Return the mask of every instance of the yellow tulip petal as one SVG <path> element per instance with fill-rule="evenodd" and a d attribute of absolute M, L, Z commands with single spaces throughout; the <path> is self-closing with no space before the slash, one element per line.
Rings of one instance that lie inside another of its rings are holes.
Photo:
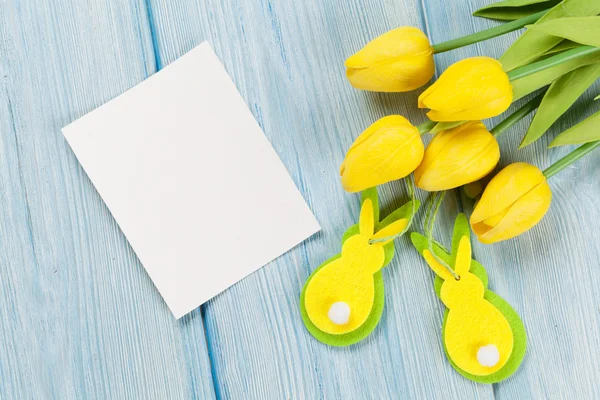
<path fill-rule="evenodd" d="M 409 120 L 404 117 L 400 115 L 392 115 L 381 118 L 372 124 L 359 135 L 355 140 L 348 151 L 349 153 L 356 149 L 369 140 L 370 137 L 377 133 L 381 130 L 392 128 L 407 127 L 411 127 L 412 125 Z"/>
<path fill-rule="evenodd" d="M 474 225 L 499 214 L 506 210 L 522 196 L 541 183 L 545 181 L 545 177 L 541 171 L 535 166 L 525 163 L 520 162 L 511 164 L 503 169 L 489 182 L 471 216 L 470 221 L 471 225 Z"/>
<path fill-rule="evenodd" d="M 389 31 L 379 36 L 368 43 L 360 50 L 346 60 L 345 65 L 348 68 L 358 69 L 365 68 L 400 57 L 416 55 L 427 50 L 431 50 L 431 46 L 427 37 L 422 31 L 415 27 L 403 26 Z"/>
<path fill-rule="evenodd" d="M 433 76 L 435 69 L 433 58 L 433 53 L 430 51 L 426 51 L 409 57 L 400 57 L 365 68 L 355 69 L 350 67 L 346 71 L 346 75 L 352 86 L 358 89 L 381 92 L 407 92 L 418 88 L 426 84 Z"/>
<path fill-rule="evenodd" d="M 463 130 L 471 124 L 467 123 L 449 130 L 440 132 L 434 136 L 428 145 L 421 163 L 414 172 L 415 182 L 419 182 L 423 173 L 428 169 L 440 153 L 446 146 L 452 140 Z"/>
<path fill-rule="evenodd" d="M 470 109 L 449 112 L 445 112 L 434 110 L 428 111 L 427 116 L 433 121 L 445 121 L 449 122 L 454 121 L 460 121 L 484 119 L 491 118 L 500 114 L 509 108 L 512 103 L 512 96 L 502 96 L 497 99 L 489 102 L 482 102 L 481 104 Z"/>
<path fill-rule="evenodd" d="M 498 214 L 488 218 L 483 221 L 487 226 L 492 227 L 493 227 L 499 224 L 501 220 L 505 217 L 509 210 L 509 207 Z"/>
<path fill-rule="evenodd" d="M 426 150 L 422 164 L 415 170 L 415 179 L 417 187 L 429 191 L 438 191 L 451 189 L 481 179 L 492 171 L 500 158 L 500 150 L 497 142 L 481 122 L 471 122 L 450 130 L 442 132 L 436 135 Z"/>
<path fill-rule="evenodd" d="M 428 108 L 440 110 L 452 110 L 457 111 L 469 109 L 480 105 L 481 100 L 495 99 L 501 96 L 506 87 L 504 82 L 509 80 L 497 60 L 486 57 L 474 57 L 457 62 L 450 66 L 430 88 L 420 96 L 421 103 Z"/>
<path fill-rule="evenodd" d="M 423 158 L 424 148 L 418 129 L 410 124 L 403 116 L 389 116 L 377 121 L 358 137 L 348 152 L 345 159 L 340 168 L 342 184 L 345 189 L 350 192 L 356 192 L 394 180 L 400 179 L 413 172 Z"/>
<path fill-rule="evenodd" d="M 478 197 L 483 191 L 484 187 L 482 181 L 480 180 L 464 185 L 463 189 L 465 194 L 468 198 L 474 199 Z"/>
<path fill-rule="evenodd" d="M 508 211 L 498 224 L 492 228 L 477 236 L 483 244 L 490 244 L 510 239 L 527 231 L 537 224 L 541 220 L 548 210 L 551 203 L 552 193 L 550 188 L 545 180 L 525 194 L 510 207 Z"/>
<path fill-rule="evenodd" d="M 512 87 L 508 77 L 497 60 L 487 57 L 474 57 L 457 62 L 450 66 L 431 87 L 421 94 L 418 100 L 419 108 L 428 108 L 432 110 L 427 114 L 433 121 L 452 121 L 484 119 L 497 115 L 506 110 L 512 101 Z"/>
<path fill-rule="evenodd" d="M 385 92 L 403 92 L 413 90 L 425 84 L 432 78 L 435 68 L 432 48 L 426 35 L 418 29 L 413 27 L 400 27 L 383 34 L 370 42 L 362 49 L 347 59 L 345 64 L 347 68 L 346 73 L 351 84 L 357 89 Z"/>

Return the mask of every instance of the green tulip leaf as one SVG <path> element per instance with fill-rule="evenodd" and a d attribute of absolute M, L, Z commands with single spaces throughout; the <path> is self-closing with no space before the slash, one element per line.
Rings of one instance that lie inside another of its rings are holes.
<path fill-rule="evenodd" d="M 600 140 L 600 111 L 597 112 L 583 121 L 560 134 L 550 143 L 549 147 L 553 147 L 565 145 L 580 144 Z"/>
<path fill-rule="evenodd" d="M 600 99 L 600 95 L 599 95 L 592 100 L 595 101 L 599 99 Z"/>
<path fill-rule="evenodd" d="M 560 2 L 560 0 L 507 0 L 503 1 L 497 2 L 479 9 L 473 13 L 474 16 L 507 21 L 523 18 L 528 16 L 550 8 L 554 6 Z"/>
<path fill-rule="evenodd" d="M 590 16 L 588 17 L 560 18 L 537 24 L 527 26 L 528 29 L 571 40 L 571 41 L 591 46 L 600 47 L 600 16 Z"/>
<path fill-rule="evenodd" d="M 519 67 L 530 63 L 560 43 L 562 38 L 557 36 L 549 35 L 543 32 L 533 29 L 529 29 L 503 54 L 499 60 L 507 72 Z M 579 17 L 594 16 L 600 14 L 600 1 L 596 0 L 564 0 L 554 7 L 534 25 L 538 25 L 548 21 L 566 17 Z"/>
<path fill-rule="evenodd" d="M 442 131 L 448 130 L 456 127 L 463 124 L 464 123 L 468 121 L 453 121 L 451 122 L 439 122 L 431 129 L 430 134 L 434 135 Z"/>
<path fill-rule="evenodd" d="M 538 139 L 553 125 L 556 120 L 568 110 L 575 102 L 600 76 L 600 64 L 593 64 L 586 66 L 580 67 L 558 78 L 551 84 L 542 101 L 534 118 L 533 119 L 527 132 L 521 143 L 520 148 L 524 147 L 534 142 Z"/>
<path fill-rule="evenodd" d="M 569 40 L 564 40 L 560 42 L 560 43 L 544 53 L 543 56 L 549 56 L 554 55 L 558 53 L 572 49 L 580 46 L 580 44 Z"/>
<path fill-rule="evenodd" d="M 511 82 L 513 87 L 513 102 L 537 90 L 550 84 L 558 78 L 580 67 L 600 62 L 600 54 L 596 53 L 592 53 L 584 56 L 572 59 L 547 69 Z"/>

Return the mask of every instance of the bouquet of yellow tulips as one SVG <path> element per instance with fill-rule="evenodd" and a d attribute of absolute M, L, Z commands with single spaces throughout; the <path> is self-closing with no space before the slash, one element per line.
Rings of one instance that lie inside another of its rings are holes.
<path fill-rule="evenodd" d="M 383 311 L 384 282 L 380 271 L 394 256 L 393 241 L 409 229 L 420 204 L 415 197 L 415 186 L 431 193 L 425 216 L 424 235 L 414 232 L 410 235 L 413 245 L 436 274 L 435 292 L 446 307 L 442 330 L 443 348 L 452 366 L 464 377 L 480 383 L 493 383 L 506 379 L 518 369 L 526 350 L 526 333 L 521 319 L 507 302 L 487 288 L 488 277 L 483 266 L 471 257 L 470 230 L 486 245 L 514 238 L 535 226 L 549 209 L 552 197 L 548 179 L 600 145 L 600 111 L 559 135 L 551 142 L 550 147 L 572 144 L 583 144 L 565 157 L 544 170 L 524 162 L 510 164 L 490 178 L 500 159 L 501 150 L 496 138 L 533 111 L 537 111 L 519 146 L 527 146 L 542 136 L 550 127 L 600 76 L 600 0 L 505 0 L 477 11 L 474 15 L 508 21 L 491 29 L 432 46 L 425 33 L 414 27 L 399 27 L 376 38 L 345 61 L 348 81 L 358 89 L 383 92 L 406 92 L 422 87 L 433 78 L 435 70 L 434 55 L 522 28 L 528 28 L 499 60 L 486 57 L 471 57 L 451 65 L 418 98 L 418 108 L 427 109 L 428 121 L 416 126 L 400 114 L 387 116 L 373 123 L 354 141 L 340 167 L 341 183 L 347 192 L 362 192 L 362 206 L 358 224 L 349 228 L 342 240 L 342 252 L 323 263 L 307 280 L 300 299 L 301 314 L 308 331 L 321 342 L 333 346 L 347 346 L 362 340 L 376 328 Z M 451 250 L 447 250 L 432 238 L 433 228 L 445 191 L 460 187 L 477 202 L 469 219 L 461 213 L 456 220 Z M 404 178 L 412 201 L 380 220 L 376 186 Z M 516 101 L 537 91 L 535 95 L 490 130 L 482 121 L 500 115 Z M 428 132 L 434 135 L 426 147 L 421 137 Z"/>
<path fill-rule="evenodd" d="M 490 244 L 512 238 L 527 231 L 540 221 L 549 208 L 552 195 L 547 179 L 600 144 L 600 113 L 594 115 L 555 138 L 550 147 L 571 144 L 585 144 L 567 157 L 544 171 L 525 162 L 509 165 L 492 178 L 484 189 L 480 180 L 492 172 L 500 160 L 500 148 L 496 138 L 512 125 L 537 109 L 531 124 L 520 145 L 525 147 L 540 138 L 550 127 L 600 76 L 600 1 L 578 0 L 549 1 L 509 0 L 488 6 L 476 12 L 477 16 L 510 21 L 493 28 L 446 42 L 432 45 L 425 34 L 415 27 L 398 27 L 376 38 L 346 60 L 348 82 L 358 89 L 383 92 L 407 92 L 421 87 L 432 79 L 435 69 L 434 55 L 526 27 L 525 33 L 497 60 L 487 57 L 474 57 L 462 60 L 450 66 L 418 97 L 418 107 L 427 110 L 428 121 L 416 127 L 403 117 L 398 115 L 385 117 L 368 127 L 356 140 L 349 150 L 340 170 L 342 185 L 348 192 L 355 192 L 413 175 L 416 186 L 426 191 L 437 192 L 467 185 L 465 190 L 478 201 L 470 219 L 471 227 L 482 243 Z M 540 89 L 540 93 L 491 130 L 487 129 L 482 120 L 497 116 L 505 111 L 516 101 Z M 434 135 L 426 149 L 420 136 L 429 131 Z"/>

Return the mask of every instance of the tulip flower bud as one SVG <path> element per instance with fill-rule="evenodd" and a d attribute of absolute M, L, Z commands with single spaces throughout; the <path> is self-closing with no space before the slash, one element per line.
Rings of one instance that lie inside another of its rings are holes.
<path fill-rule="evenodd" d="M 377 121 L 365 130 L 355 141 L 349 150 L 340 168 L 340 172 L 343 188 L 349 192 L 357 192 L 394 180 L 400 179 L 408 175 L 415 170 L 423 158 L 424 148 L 418 129 L 411 124 L 406 118 L 398 115 L 391 115 Z"/>
<path fill-rule="evenodd" d="M 473 231 L 481 243 L 490 244 L 512 238 L 530 229 L 540 221 L 550 207 L 552 193 L 544 175 L 537 167 L 522 162 L 509 165 L 499 172 L 488 184 L 480 200 L 477 204 L 470 219 L 470 223 Z"/>
<path fill-rule="evenodd" d="M 488 57 L 474 57 L 457 62 L 444 71 L 437 81 L 421 94 L 418 99 L 418 108 L 429 108 L 428 117 L 434 121 L 450 121 L 479 120 L 494 117 L 505 111 L 511 104 L 513 97 L 513 93 L 509 78 L 498 61 Z"/>
<path fill-rule="evenodd" d="M 432 48 L 426 35 L 420 29 L 405 26 L 394 29 L 376 38 L 370 42 L 362 49 L 347 59 L 345 65 L 347 69 L 346 73 L 351 85 L 358 89 L 381 92 L 404 92 L 413 90 L 426 84 L 433 76 L 435 68 Z"/>
<path fill-rule="evenodd" d="M 429 191 L 440 191 L 455 188 L 478 180 L 490 173 L 497 164 L 500 157 L 499 145 L 494 137 L 480 121 L 471 121 L 445 131 L 436 134 L 427 147 L 422 162 L 415 171 L 415 183 L 419 188 Z"/>
<path fill-rule="evenodd" d="M 465 185 L 464 184 L 463 189 L 465 194 L 468 198 L 473 199 L 477 198 L 482 192 L 484 188 L 483 184 L 481 180 L 479 180 Z"/>

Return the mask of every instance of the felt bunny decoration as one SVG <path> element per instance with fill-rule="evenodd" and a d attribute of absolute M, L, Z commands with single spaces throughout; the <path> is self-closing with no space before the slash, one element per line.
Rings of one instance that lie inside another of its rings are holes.
<path fill-rule="evenodd" d="M 432 254 L 427 238 L 417 233 L 410 234 L 415 246 L 437 276 L 435 283 L 436 292 L 447 308 L 444 318 L 442 337 L 445 351 L 454 368 L 465 377 L 478 382 L 493 383 L 505 379 L 516 371 L 522 360 L 526 349 L 526 336 L 523 324 L 517 313 L 501 298 L 487 288 L 487 275 L 482 265 L 471 259 L 470 233 L 467 220 L 464 214 L 460 214 L 457 218 L 454 229 L 452 253 L 448 253 L 438 245 L 433 246 L 434 254 L 453 269 L 454 274 Z"/>
<path fill-rule="evenodd" d="M 307 280 L 301 296 L 301 311 L 304 322 L 310 332 L 320 341 L 335 346 L 343 346 L 353 344 L 367 336 L 377 325 L 383 311 L 384 297 L 384 288 L 380 270 L 391 261 L 394 253 L 393 240 L 407 229 L 412 213 L 418 208 L 418 203 L 408 202 L 379 223 L 379 206 L 376 188 L 363 191 L 359 224 L 352 227 L 344 235 L 341 253 L 322 264 Z"/>

